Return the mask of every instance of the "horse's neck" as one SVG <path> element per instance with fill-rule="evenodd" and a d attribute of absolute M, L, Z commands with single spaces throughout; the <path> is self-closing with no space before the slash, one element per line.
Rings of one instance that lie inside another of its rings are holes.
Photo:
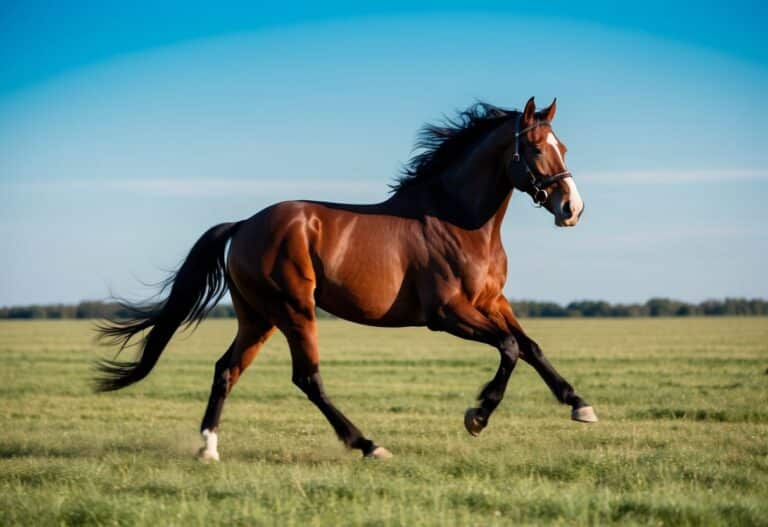
<path fill-rule="evenodd" d="M 468 230 L 485 229 L 498 233 L 505 215 L 511 194 L 512 188 L 505 174 L 498 169 L 499 162 L 495 159 L 479 159 L 474 163 L 470 162 L 452 173 L 446 174 L 443 180 L 444 193 L 448 196 L 452 207 L 461 212 Z"/>
<path fill-rule="evenodd" d="M 512 187 L 505 171 L 501 169 L 504 152 L 509 142 L 507 136 L 509 131 L 505 128 L 496 131 L 473 149 L 464 160 L 437 176 L 399 191 L 388 201 L 388 205 L 412 213 L 429 215 L 467 231 L 475 231 L 478 236 L 488 239 L 498 237 L 512 192 Z"/>
<path fill-rule="evenodd" d="M 430 226 L 430 230 L 444 231 L 449 238 L 465 241 L 474 247 L 487 246 L 490 251 L 503 250 L 500 237 L 501 226 L 511 197 L 511 190 L 503 185 L 481 189 L 477 187 L 466 193 L 449 192 L 441 185 L 419 184 L 399 191 L 383 204 L 389 214 L 420 219 Z"/>

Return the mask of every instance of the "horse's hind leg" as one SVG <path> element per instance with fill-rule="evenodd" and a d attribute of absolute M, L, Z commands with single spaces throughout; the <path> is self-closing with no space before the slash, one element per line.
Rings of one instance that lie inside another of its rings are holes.
<path fill-rule="evenodd" d="M 303 391 L 310 401 L 316 405 L 332 426 L 340 440 L 349 448 L 359 449 L 365 457 L 380 458 L 386 458 L 391 457 L 391 453 L 365 437 L 359 429 L 339 410 L 333 404 L 325 392 L 319 370 L 319 357 L 317 343 L 316 323 L 313 316 L 299 314 L 294 311 L 290 315 L 290 320 L 278 325 L 287 338 L 291 352 L 293 369 L 292 382 Z"/>
<path fill-rule="evenodd" d="M 224 402 L 242 373 L 253 361 L 264 343 L 274 331 L 274 327 L 265 321 L 241 320 L 236 338 L 221 358 L 216 362 L 211 391 L 207 407 L 201 425 L 201 433 L 206 445 L 200 449 L 198 456 L 203 460 L 219 460 L 219 455 L 217 447 L 218 440 L 217 433 Z"/>

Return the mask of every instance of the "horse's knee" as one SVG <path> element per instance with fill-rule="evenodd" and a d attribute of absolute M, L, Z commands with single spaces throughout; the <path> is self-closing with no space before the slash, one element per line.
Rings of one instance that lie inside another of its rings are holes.
<path fill-rule="evenodd" d="M 512 335 L 509 335 L 504 338 L 499 346 L 499 350 L 503 358 L 511 363 L 516 363 L 521 353 L 517 338 Z"/>

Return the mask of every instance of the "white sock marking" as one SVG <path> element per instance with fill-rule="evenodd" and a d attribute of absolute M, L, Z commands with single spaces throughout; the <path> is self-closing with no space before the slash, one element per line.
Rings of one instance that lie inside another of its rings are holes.
<path fill-rule="evenodd" d="M 205 443 L 205 450 L 212 453 L 217 453 L 217 449 L 218 441 L 217 434 L 213 431 L 208 429 L 204 429 L 202 433 Z"/>

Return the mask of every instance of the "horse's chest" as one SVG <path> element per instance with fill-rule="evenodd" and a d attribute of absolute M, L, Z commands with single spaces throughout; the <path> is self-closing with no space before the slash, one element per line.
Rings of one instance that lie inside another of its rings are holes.
<path fill-rule="evenodd" d="M 481 303 L 488 299 L 495 299 L 501 292 L 504 285 L 506 274 L 506 268 L 504 256 L 491 253 L 482 258 L 468 259 L 456 268 L 455 281 L 459 284 L 464 295 L 474 304 Z"/>
<path fill-rule="evenodd" d="M 506 276 L 506 258 L 500 241 L 481 233 L 450 229 L 446 229 L 444 225 L 428 225 L 426 238 L 430 241 L 430 248 L 438 282 L 446 285 L 442 289 L 446 295 L 451 296 L 459 292 L 474 303 L 481 302 L 486 298 L 496 298 L 503 288 Z"/>
<path fill-rule="evenodd" d="M 474 303 L 486 297 L 495 298 L 502 290 L 504 283 L 503 275 L 495 265 L 491 262 L 485 262 L 484 265 L 467 268 L 466 273 L 462 273 L 458 278 L 461 280 L 463 289 L 465 293 Z"/>

